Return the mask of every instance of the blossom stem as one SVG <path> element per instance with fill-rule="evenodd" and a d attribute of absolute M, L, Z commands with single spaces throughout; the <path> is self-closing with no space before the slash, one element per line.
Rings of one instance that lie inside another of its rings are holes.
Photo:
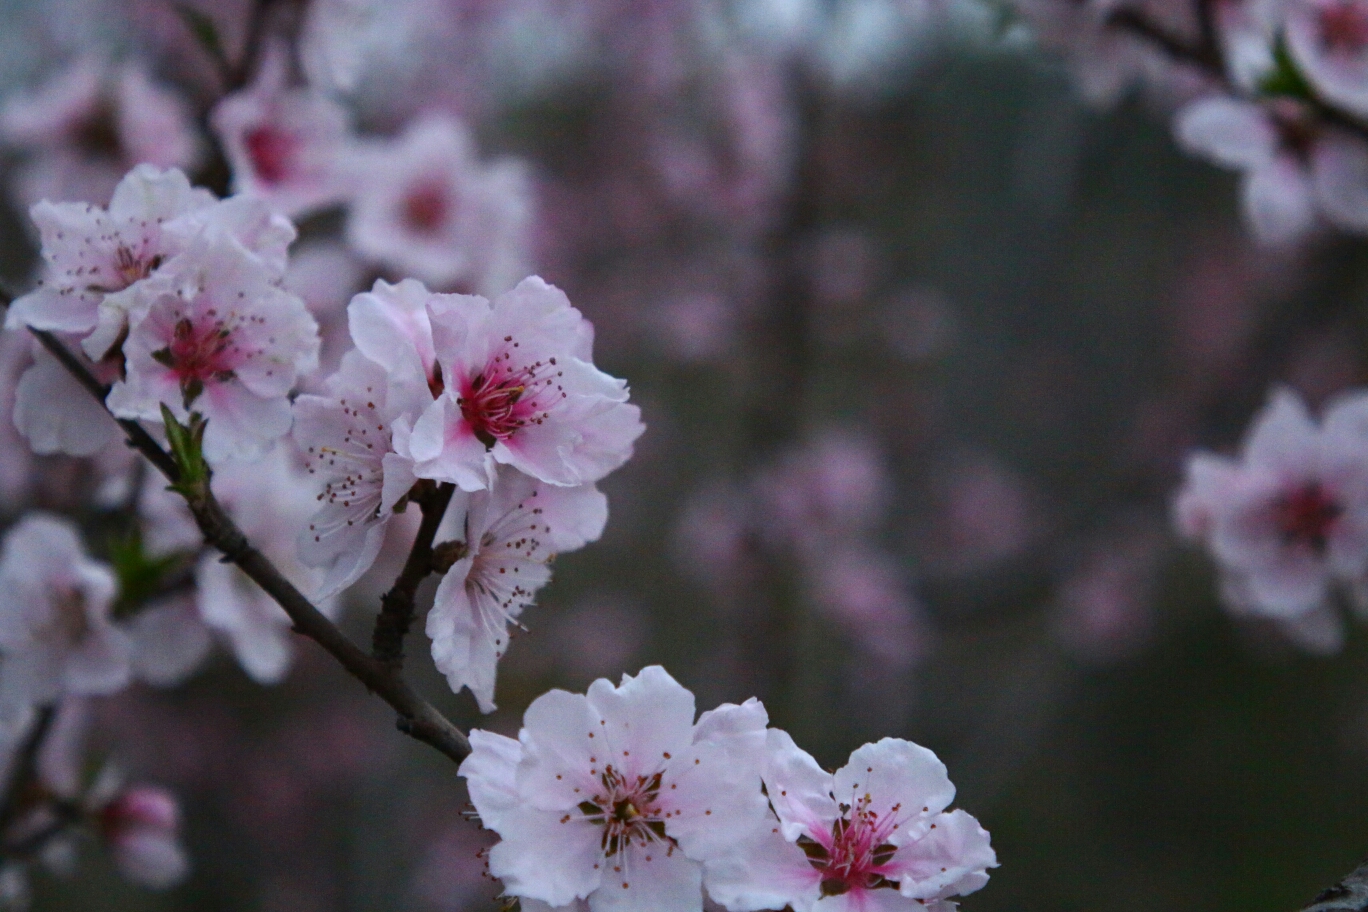
<path fill-rule="evenodd" d="M 25 802 L 38 775 L 37 768 L 39 754 L 55 720 L 56 708 L 53 704 L 40 708 L 13 757 L 9 776 L 0 804 L 0 833 L 9 828 L 26 809 Z M 0 857 L 9 854 L 0 847 Z"/>
<path fill-rule="evenodd" d="M 398 714 L 398 729 L 444 753 L 458 764 L 471 752 L 467 736 L 421 696 L 403 678 L 399 670 L 370 656 L 328 619 L 260 552 L 254 548 L 214 496 L 207 479 L 180 490 L 206 542 L 223 553 L 223 561 L 235 564 L 281 606 L 293 623 L 295 631 L 315 641 L 338 661 L 346 671 L 387 702 Z M 128 445 L 142 453 L 173 485 L 182 482 L 176 462 L 137 421 L 115 419 L 126 434 Z M 60 340 L 48 333 L 33 331 L 42 343 L 75 378 L 103 404 L 108 391 Z M 0 305 L 8 305 L 11 296 L 0 290 Z"/>
<path fill-rule="evenodd" d="M 422 521 L 405 564 L 393 585 L 381 598 L 382 608 L 377 617 L 372 639 L 372 655 L 374 659 L 398 671 L 403 665 L 403 641 L 413 621 L 417 588 L 424 579 L 434 571 L 433 546 L 437 532 L 455 490 L 454 484 L 446 483 L 437 485 L 425 480 L 416 485 L 409 499 L 419 504 L 422 512 Z"/>

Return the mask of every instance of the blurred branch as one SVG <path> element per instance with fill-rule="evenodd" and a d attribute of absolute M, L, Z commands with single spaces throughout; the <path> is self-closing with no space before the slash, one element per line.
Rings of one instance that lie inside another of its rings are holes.
<path fill-rule="evenodd" d="M 470 753 L 469 739 L 435 708 L 416 693 L 395 668 L 368 655 L 329 620 L 266 557 L 254 548 L 214 496 L 207 478 L 197 481 L 186 481 L 172 456 L 136 421 L 115 418 L 127 435 L 127 444 L 142 453 L 182 493 L 206 542 L 223 553 L 223 561 L 235 564 L 283 608 L 293 623 L 295 631 L 315 641 L 334 657 L 346 671 L 387 702 L 400 715 L 396 723 L 401 731 L 436 748 L 458 763 Z M 102 405 L 108 391 L 61 341 L 49 333 L 30 330 Z M 11 296 L 0 290 L 0 304 L 8 305 Z"/>
<path fill-rule="evenodd" d="M 56 706 L 51 705 L 41 707 L 13 756 L 8 778 L 0 804 L 0 834 L 14 823 L 25 809 L 26 800 L 38 778 L 38 758 L 45 740 L 52 727 L 56 714 Z M 0 844 L 0 856 L 5 854 L 3 844 Z"/>
<path fill-rule="evenodd" d="M 403 641 L 414 619 L 416 591 L 421 582 L 434 571 L 433 546 L 436 534 L 455 490 L 454 484 L 446 483 L 439 485 L 426 480 L 418 482 L 409 499 L 418 503 L 422 511 L 422 521 L 405 564 L 390 590 L 381 597 L 382 609 L 377 617 L 372 639 L 372 657 L 397 671 L 403 665 Z"/>
<path fill-rule="evenodd" d="M 1300 912 L 1368 912 L 1368 862 L 1365 862 L 1339 882 L 1323 891 L 1307 906 Z"/>

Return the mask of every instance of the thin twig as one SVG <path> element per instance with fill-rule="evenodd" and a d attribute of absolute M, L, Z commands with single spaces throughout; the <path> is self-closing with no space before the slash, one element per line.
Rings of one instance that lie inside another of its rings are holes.
<path fill-rule="evenodd" d="M 293 622 L 295 631 L 317 642 L 351 674 L 388 703 L 399 714 L 398 729 L 444 753 L 458 763 L 470 753 L 469 741 L 463 733 L 410 687 L 395 668 L 368 655 L 333 624 L 265 556 L 255 549 L 223 508 L 206 482 L 182 493 L 207 543 L 221 551 L 226 562 L 234 563 L 281 606 Z M 115 418 L 127 435 L 128 444 L 145 456 L 173 484 L 181 481 L 181 474 L 172 457 L 138 422 Z M 64 344 L 49 332 L 33 331 L 40 341 L 79 382 L 103 405 L 108 390 Z M 0 300 L 7 306 L 11 297 L 0 290 Z"/>
<path fill-rule="evenodd" d="M 372 657 L 398 671 L 403 665 L 403 641 L 414 619 L 416 592 L 422 581 L 433 572 L 433 542 L 454 492 L 454 485 L 447 483 L 435 485 L 430 482 L 421 482 L 411 499 L 418 503 L 422 511 L 422 521 L 405 564 L 390 590 L 381 597 L 382 608 L 377 617 L 372 639 Z"/>
<path fill-rule="evenodd" d="M 56 714 L 56 706 L 50 705 L 41 707 L 12 759 L 8 778 L 0 805 L 0 832 L 12 825 L 24 809 L 26 798 L 38 776 L 38 758 L 44 743 L 52 727 Z"/>

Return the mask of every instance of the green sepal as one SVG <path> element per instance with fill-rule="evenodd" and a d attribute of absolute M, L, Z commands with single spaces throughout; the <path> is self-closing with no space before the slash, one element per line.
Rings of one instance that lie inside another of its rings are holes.
<path fill-rule="evenodd" d="M 221 66 L 227 58 L 215 24 L 211 17 L 200 10 L 185 3 L 178 3 L 172 6 L 198 43 Z"/>
<path fill-rule="evenodd" d="M 1261 95 L 1291 97 L 1308 101 L 1314 100 L 1314 94 L 1310 85 L 1295 64 L 1281 35 L 1275 43 L 1273 49 L 1274 67 L 1261 79 L 1258 88 Z"/>
<path fill-rule="evenodd" d="M 180 423 L 166 405 L 162 403 L 161 410 L 172 458 L 179 469 L 179 479 L 168 487 L 185 497 L 197 496 L 208 484 L 211 472 L 204 459 L 202 451 L 203 437 L 207 422 L 200 413 L 191 413 L 188 426 Z"/>
<path fill-rule="evenodd" d="M 172 577 L 186 570 L 192 555 L 182 552 L 159 556 L 149 555 L 145 549 L 140 530 L 135 528 L 128 535 L 113 538 L 108 545 L 108 558 L 119 585 L 119 593 L 112 609 L 115 619 L 124 619 L 133 616 L 147 604 L 148 600 L 165 590 Z"/>

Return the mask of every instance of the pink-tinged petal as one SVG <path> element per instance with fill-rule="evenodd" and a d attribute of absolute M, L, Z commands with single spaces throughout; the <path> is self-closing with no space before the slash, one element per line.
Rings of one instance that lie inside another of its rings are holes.
<path fill-rule="evenodd" d="M 887 876 L 899 882 L 899 893 L 906 897 L 925 900 L 939 899 L 954 895 L 966 895 L 983 887 L 989 879 L 986 870 L 997 866 L 996 854 L 991 847 L 989 835 L 972 816 L 960 809 L 948 813 L 936 815 L 931 822 L 934 826 L 915 842 L 900 846 L 889 866 L 894 871 Z"/>
<path fill-rule="evenodd" d="M 1305 477 L 1309 468 L 1316 464 L 1319 451 L 1317 427 L 1301 397 L 1288 388 L 1278 387 L 1271 396 L 1269 403 L 1256 419 L 1247 436 L 1242 448 L 1245 460 L 1250 464 L 1293 477 Z"/>
<path fill-rule="evenodd" d="M 203 449 L 206 460 L 212 465 L 231 459 L 254 460 L 260 458 L 274 441 L 288 433 L 292 422 L 292 415 L 289 402 L 286 398 L 260 399 L 250 394 L 236 394 L 216 389 L 209 389 L 203 398 L 213 405 L 212 413 L 205 409 L 209 420 L 206 427 Z"/>
<path fill-rule="evenodd" d="M 55 332 L 87 333 L 96 326 L 98 305 L 91 295 L 71 290 L 48 287 L 41 287 L 15 300 L 9 307 L 5 322 L 5 329 L 12 330 L 28 327 Z"/>
<path fill-rule="evenodd" d="M 1308 175 L 1300 164 L 1289 156 L 1281 154 L 1246 173 L 1242 191 L 1244 210 L 1256 237 L 1261 243 L 1273 246 L 1289 244 L 1306 234 L 1314 225 L 1313 193 Z"/>
<path fill-rule="evenodd" d="M 740 740 L 746 742 L 749 751 L 749 741 L 758 736 L 760 748 L 764 746 L 769 718 L 764 706 L 757 698 L 752 697 L 742 704 L 724 704 L 700 715 L 694 729 L 694 742 L 713 740 L 726 744 Z"/>
<path fill-rule="evenodd" d="M 670 852 L 665 845 L 656 844 L 644 847 L 634 845 L 617 857 L 606 859 L 601 887 L 589 896 L 589 906 L 592 912 L 635 912 L 648 909 L 654 912 L 702 912 L 702 869 L 700 864 L 678 851 Z"/>
<path fill-rule="evenodd" d="M 347 310 L 351 336 L 358 349 L 368 358 L 384 367 L 387 373 L 415 381 L 430 376 L 436 359 L 433 343 L 433 330 L 427 314 L 428 300 L 435 296 L 416 280 L 407 279 L 394 286 L 378 279 L 372 290 L 354 296 Z"/>
<path fill-rule="evenodd" d="M 43 351 L 35 354 L 35 362 L 22 376 L 15 390 L 14 423 L 36 454 L 65 453 L 78 456 L 90 456 L 102 450 L 117 437 L 117 427 L 101 405 L 50 355 Z"/>
<path fill-rule="evenodd" d="M 1178 143 L 1189 152 L 1226 167 L 1247 170 L 1265 166 L 1274 158 L 1278 145 L 1277 130 L 1259 104 L 1222 96 L 1199 99 L 1187 105 L 1176 117 L 1174 128 Z"/>
<path fill-rule="evenodd" d="M 636 677 L 624 674 L 621 684 L 615 688 L 607 679 L 598 679 L 589 686 L 587 696 L 591 711 L 597 715 L 594 729 L 605 744 L 602 761 L 631 769 L 635 763 L 645 764 L 642 768 L 653 768 L 665 754 L 681 755 L 691 742 L 695 710 L 694 695 L 677 682 L 661 666 L 647 666 Z"/>
<path fill-rule="evenodd" d="M 1299 68 L 1318 95 L 1354 114 L 1368 116 L 1368 5 L 1360 0 L 1293 0 L 1287 4 L 1285 35 L 1287 47 Z"/>
<path fill-rule="evenodd" d="M 578 817 L 571 817 L 563 812 L 538 810 L 524 806 L 508 809 L 502 817 L 500 831 L 501 841 L 489 851 L 490 873 L 504 881 L 506 892 L 544 901 L 554 906 L 562 906 L 589 895 L 598 888 L 603 875 L 599 828 Z"/>
<path fill-rule="evenodd" d="M 409 455 L 414 461 L 414 474 L 418 477 L 450 482 L 467 491 L 483 490 L 490 486 L 494 472 L 494 465 L 484 444 L 480 442 L 462 416 L 459 406 L 449 396 L 443 396 L 424 412 L 415 424 L 409 439 Z"/>
<path fill-rule="evenodd" d="M 591 794 L 598 781 L 593 770 L 601 770 L 607 754 L 603 737 L 597 734 L 599 720 L 584 695 L 552 690 L 533 701 L 524 715 L 524 727 L 520 737 L 524 747 L 524 757 L 518 771 L 519 793 L 531 806 L 551 810 L 565 810 L 574 808 Z"/>
<path fill-rule="evenodd" d="M 889 839 L 895 844 L 916 836 L 926 826 L 921 816 L 940 812 L 953 800 L 955 791 L 944 765 L 931 750 L 903 739 L 885 738 L 874 744 L 866 744 L 852 753 L 849 762 L 835 773 L 832 789 L 839 803 L 860 804 L 863 797 L 869 800 L 861 805 L 881 818 L 908 819 Z"/>
<path fill-rule="evenodd" d="M 432 641 L 432 655 L 437 669 L 446 676 L 449 685 L 455 693 L 467 686 L 477 701 L 481 712 L 488 713 L 495 709 L 494 696 L 497 661 L 508 641 L 506 621 L 502 616 L 491 618 L 482 613 L 477 604 L 480 594 L 467 592 L 466 580 L 474 561 L 468 558 L 454 564 L 440 583 L 426 621 L 426 633 Z"/>
<path fill-rule="evenodd" d="M 1174 502 L 1174 522 L 1180 534 L 1191 539 L 1201 539 L 1210 534 L 1221 508 L 1229 503 L 1230 497 L 1239 484 L 1241 471 L 1239 464 L 1228 458 L 1209 453 L 1197 453 L 1190 456 L 1185 468 L 1185 481 Z"/>
<path fill-rule="evenodd" d="M 704 863 L 704 883 L 709 896 L 731 912 L 756 912 L 791 907 L 798 910 L 811 908 L 820 898 L 820 873 L 812 867 L 802 849 L 781 835 L 778 821 L 772 818 L 734 851 Z"/>
<path fill-rule="evenodd" d="M 187 597 L 152 605 L 138 613 L 126 623 L 132 642 L 132 667 L 134 676 L 158 687 L 176 686 L 191 674 L 207 656 L 212 645 L 210 632 L 201 619 L 192 599 Z"/>
<path fill-rule="evenodd" d="M 497 830 L 501 827 L 505 812 L 517 807 L 516 771 L 522 756 L 522 747 L 519 741 L 475 728 L 470 732 L 471 754 L 461 763 L 458 774 L 466 779 L 470 798 L 485 828 Z"/>
<path fill-rule="evenodd" d="M 781 832 L 785 839 L 792 841 L 805 834 L 813 838 L 819 838 L 828 833 L 840 813 L 832 795 L 833 775 L 823 771 L 812 757 L 797 746 L 786 732 L 771 728 L 767 734 L 767 763 L 762 775 L 770 799 L 780 821 Z"/>
<path fill-rule="evenodd" d="M 701 741 L 672 756 L 664 775 L 669 787 L 661 792 L 660 809 L 666 819 L 666 832 L 676 839 L 689 857 L 705 862 L 734 853 L 747 838 L 773 817 L 761 788 L 760 765 L 763 757 L 757 752 L 740 752 L 731 750 L 725 739 Z"/>
<path fill-rule="evenodd" d="M 1332 131 L 1322 136 L 1313 146 L 1311 170 L 1316 200 L 1321 211 L 1333 224 L 1344 230 L 1361 233 L 1368 232 L 1368 148 L 1363 141 L 1351 136 Z"/>
<path fill-rule="evenodd" d="M 249 676 L 259 683 L 272 684 L 281 681 L 288 670 L 293 653 L 287 615 L 237 568 L 208 557 L 201 561 L 196 570 L 201 615 L 208 626 L 226 636 L 234 654 Z"/>

